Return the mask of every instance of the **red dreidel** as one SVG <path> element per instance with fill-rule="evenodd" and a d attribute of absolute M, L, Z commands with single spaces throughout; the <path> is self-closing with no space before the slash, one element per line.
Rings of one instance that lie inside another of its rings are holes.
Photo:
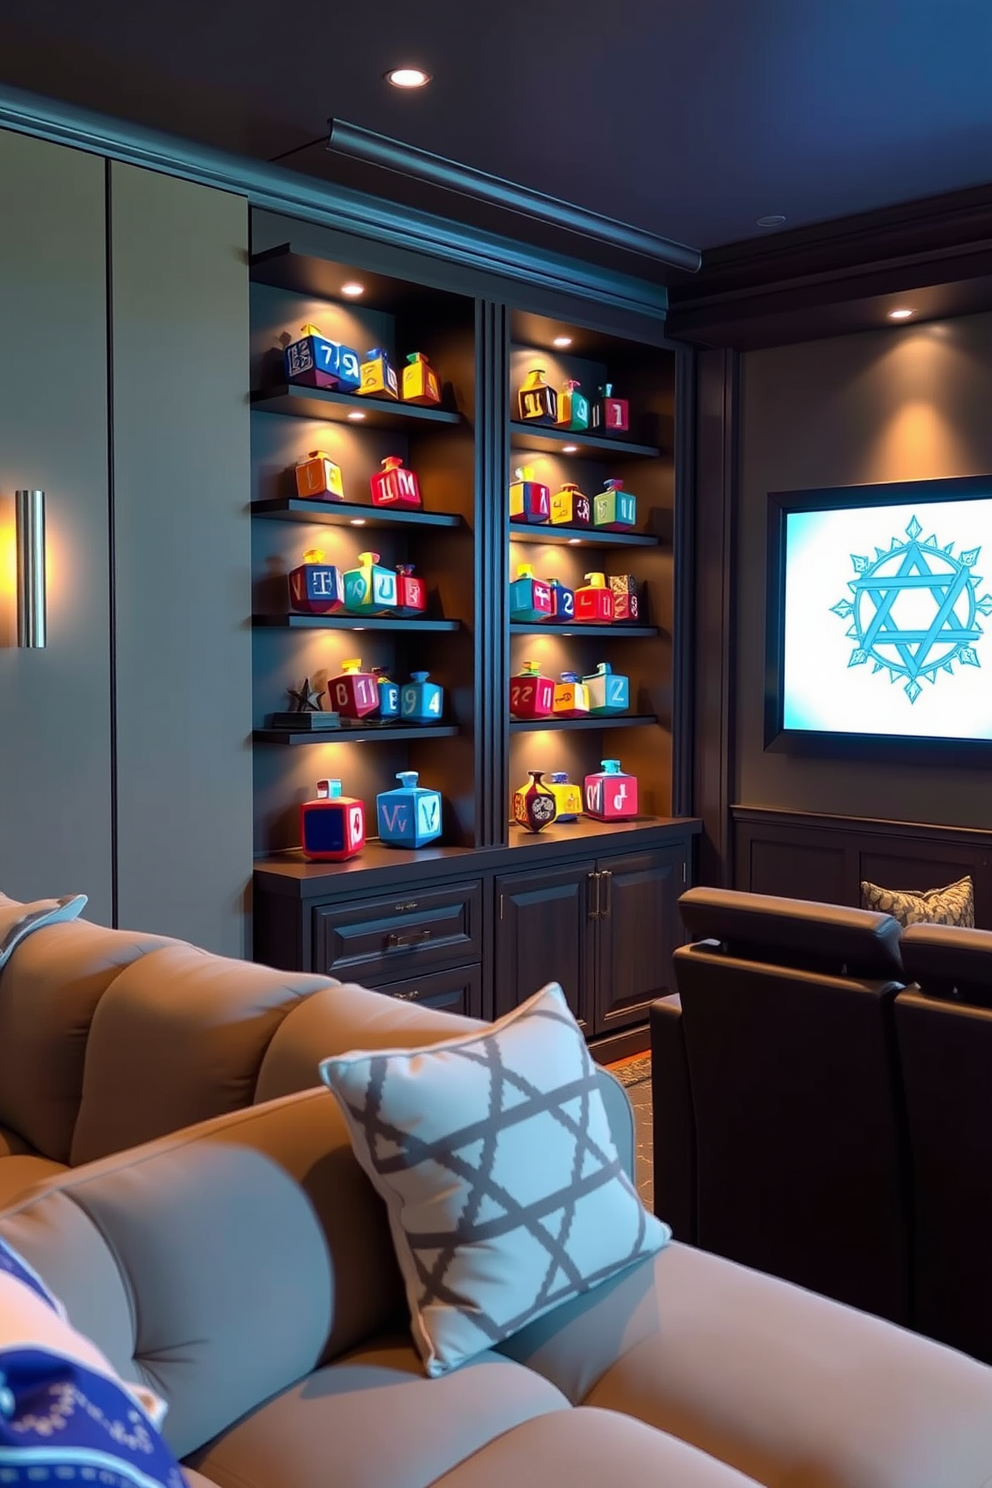
<path fill-rule="evenodd" d="M 342 796 L 340 779 L 318 780 L 316 799 L 300 804 L 300 825 L 302 852 L 307 858 L 319 861 L 342 861 L 357 855 L 365 845 L 365 817 L 364 804 L 360 799 Z"/>
<path fill-rule="evenodd" d="M 510 679 L 510 712 L 512 717 L 519 720 L 533 720 L 552 717 L 553 713 L 554 695 L 554 683 L 552 679 L 541 676 L 539 662 L 527 660 L 524 664 L 521 674 Z"/>
<path fill-rule="evenodd" d="M 586 583 L 575 591 L 575 622 L 587 624 L 611 624 L 614 618 L 613 595 L 606 582 L 604 573 L 590 573 L 585 575 Z"/>
<path fill-rule="evenodd" d="M 603 760 L 601 764 L 601 773 L 586 775 L 584 783 L 585 814 L 597 820 L 609 821 L 624 820 L 636 817 L 638 813 L 638 784 L 636 778 L 623 772 L 618 760 Z"/>
<path fill-rule="evenodd" d="M 360 659 L 344 660 L 342 674 L 328 682 L 327 690 L 332 709 L 345 718 L 360 719 L 376 711 L 379 707 L 379 696 L 378 679 L 374 674 L 362 671 Z"/>

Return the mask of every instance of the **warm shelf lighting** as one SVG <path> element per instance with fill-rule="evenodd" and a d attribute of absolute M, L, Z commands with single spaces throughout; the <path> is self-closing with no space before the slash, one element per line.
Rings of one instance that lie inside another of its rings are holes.
<path fill-rule="evenodd" d="M 564 335 L 554 337 L 552 345 L 557 349 L 564 349 L 572 345 L 572 337 Z"/>
<path fill-rule="evenodd" d="M 569 444 L 562 447 L 562 452 L 566 454 L 572 454 L 577 452 L 578 446 L 574 444 Z"/>
<path fill-rule="evenodd" d="M 568 539 L 568 545 L 577 545 L 581 543 L 582 539 L 575 537 Z"/>
<path fill-rule="evenodd" d="M 913 309 L 909 308 L 901 308 L 889 312 L 889 318 L 893 320 L 905 320 L 911 317 L 915 313 Z"/>
<path fill-rule="evenodd" d="M 360 411 L 352 411 L 347 416 L 350 421 L 360 421 L 364 420 L 366 416 L 364 412 Z"/>
<path fill-rule="evenodd" d="M 357 526 L 364 526 L 367 519 L 350 519 L 350 525 Z"/>
<path fill-rule="evenodd" d="M 409 67 L 401 67 L 388 70 L 384 75 L 385 80 L 393 86 L 402 89 L 415 89 L 423 87 L 431 81 L 431 75 L 421 69 Z"/>
<path fill-rule="evenodd" d="M 348 282 L 341 286 L 341 293 L 347 297 L 354 298 L 361 296 L 365 291 L 365 286 L 357 282 Z"/>

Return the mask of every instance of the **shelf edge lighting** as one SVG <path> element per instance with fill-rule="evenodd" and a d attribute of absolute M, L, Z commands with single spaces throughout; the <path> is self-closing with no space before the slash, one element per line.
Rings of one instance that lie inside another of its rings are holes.
<path fill-rule="evenodd" d="M 327 149 L 459 194 L 524 214 L 572 232 L 682 270 L 696 273 L 702 264 L 699 250 L 443 157 L 337 119 L 329 119 Z"/>
<path fill-rule="evenodd" d="M 46 602 L 46 580 L 45 495 L 44 490 L 16 490 L 15 500 L 17 589 L 17 646 L 23 648 L 44 648 L 47 643 Z"/>

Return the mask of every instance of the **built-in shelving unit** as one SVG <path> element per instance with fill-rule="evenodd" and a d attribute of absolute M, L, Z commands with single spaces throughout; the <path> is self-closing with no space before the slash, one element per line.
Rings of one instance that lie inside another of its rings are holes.
<path fill-rule="evenodd" d="M 393 635 L 430 632 L 453 632 L 461 628 L 461 622 L 457 620 L 431 619 L 406 619 L 389 616 L 374 616 L 364 617 L 353 614 L 313 615 L 295 613 L 282 615 L 257 614 L 252 617 L 252 625 L 259 627 L 290 629 L 316 629 L 358 632 L 374 630 L 386 632 Z"/>
<path fill-rule="evenodd" d="M 616 714 L 609 716 L 594 716 L 575 718 L 554 718 L 531 720 L 511 720 L 509 727 L 511 734 L 516 733 L 549 730 L 589 730 L 594 729 L 599 731 L 657 725 L 658 719 L 653 715 L 638 715 Z"/>
<path fill-rule="evenodd" d="M 456 513 L 397 510 L 352 502 L 345 504 L 295 497 L 280 497 L 251 503 L 251 516 L 318 525 L 364 527 L 371 529 L 395 530 L 402 528 L 417 528 L 453 529 L 463 527 L 463 518 Z"/>
<path fill-rule="evenodd" d="M 555 454 L 571 454 L 581 457 L 588 455 L 602 456 L 608 454 L 611 463 L 632 460 L 661 458 L 662 450 L 656 446 L 637 443 L 617 437 L 597 435 L 589 431 L 560 430 L 553 427 L 511 421 L 509 425 L 510 444 L 513 449 Z"/>
<path fill-rule="evenodd" d="M 251 395 L 252 408 L 260 411 L 305 418 L 337 422 L 349 422 L 374 428 L 404 431 L 412 425 L 457 426 L 461 420 L 459 415 L 440 408 L 426 407 L 325 389 L 283 384 L 272 388 L 255 390 Z"/>
<path fill-rule="evenodd" d="M 510 542 L 534 544 L 557 544 L 573 546 L 606 547 L 623 547 L 630 548 L 659 546 L 661 538 L 647 533 L 607 531 L 590 527 L 553 526 L 549 524 L 534 524 L 512 523 L 510 529 Z"/>
<path fill-rule="evenodd" d="M 455 726 L 426 726 L 412 727 L 376 725 L 364 728 L 318 729 L 299 732 L 288 728 L 274 728 L 253 730 L 254 742 L 295 746 L 303 745 L 367 742 L 397 742 L 456 737 L 459 731 Z"/>

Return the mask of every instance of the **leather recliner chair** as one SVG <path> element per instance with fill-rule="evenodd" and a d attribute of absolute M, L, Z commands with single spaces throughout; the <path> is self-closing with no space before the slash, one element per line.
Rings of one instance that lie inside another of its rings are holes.
<path fill-rule="evenodd" d="M 905 1088 L 914 1189 L 915 1325 L 922 1333 L 992 1363 L 992 932 L 917 924 L 903 931 L 902 947 L 907 979 L 918 983 L 897 995 L 895 1017 Z"/>
<path fill-rule="evenodd" d="M 910 1319 L 908 1147 L 892 1005 L 903 984 L 899 925 L 892 916 L 831 905 L 711 888 L 694 888 L 680 898 L 680 913 L 692 943 L 674 953 L 678 999 L 668 999 L 652 1008 L 657 1213 L 674 1213 L 676 1235 L 709 1250 L 903 1324 Z"/>

